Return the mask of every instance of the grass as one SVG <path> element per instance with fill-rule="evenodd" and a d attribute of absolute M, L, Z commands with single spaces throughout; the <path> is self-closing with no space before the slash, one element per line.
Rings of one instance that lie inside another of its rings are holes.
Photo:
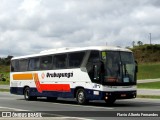
<path fill-rule="evenodd" d="M 0 73 L 6 73 L 10 72 L 10 66 L 0 65 Z"/>
<path fill-rule="evenodd" d="M 10 90 L 8 89 L 0 89 L 0 92 L 10 92 Z"/>
<path fill-rule="evenodd" d="M 160 63 L 147 63 L 143 64 L 139 64 L 138 67 L 138 80 L 141 79 L 151 79 L 160 78 Z"/>
<path fill-rule="evenodd" d="M 0 81 L 0 85 L 9 85 L 10 83 L 8 80 L 6 81 Z"/>
<path fill-rule="evenodd" d="M 154 95 L 137 95 L 137 98 L 147 98 L 156 99 L 160 99 L 160 96 Z"/>
<path fill-rule="evenodd" d="M 4 85 L 9 84 L 10 78 L 9 76 L 10 72 L 10 66 L 0 65 L 0 74 L 3 74 L 6 79 L 6 81 L 0 81 L 0 85 Z"/>
<path fill-rule="evenodd" d="M 154 89 L 160 89 L 160 82 L 150 82 L 148 83 L 138 83 L 137 86 L 139 88 Z"/>

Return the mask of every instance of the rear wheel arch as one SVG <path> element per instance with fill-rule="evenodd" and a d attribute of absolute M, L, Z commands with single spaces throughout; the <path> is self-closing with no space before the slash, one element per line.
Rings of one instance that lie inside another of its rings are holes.
<path fill-rule="evenodd" d="M 35 96 L 30 96 L 30 87 L 29 86 L 25 86 L 23 90 L 24 99 L 27 100 L 36 100 L 38 98 Z"/>

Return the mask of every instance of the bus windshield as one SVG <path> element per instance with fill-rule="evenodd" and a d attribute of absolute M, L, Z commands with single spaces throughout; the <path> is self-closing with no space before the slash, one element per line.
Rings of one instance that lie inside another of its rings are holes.
<path fill-rule="evenodd" d="M 103 51 L 102 53 L 102 57 L 105 69 L 104 79 L 104 83 L 112 85 L 123 85 L 127 84 L 129 85 L 133 84 L 132 85 L 136 83 L 135 72 L 135 62 L 133 56 L 134 55 L 130 52 L 116 51 Z"/>

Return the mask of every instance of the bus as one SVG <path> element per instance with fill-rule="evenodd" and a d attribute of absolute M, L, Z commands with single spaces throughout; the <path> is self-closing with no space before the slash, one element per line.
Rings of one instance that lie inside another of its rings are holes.
<path fill-rule="evenodd" d="M 10 93 L 12 94 L 23 95 L 25 100 L 30 100 L 37 99 L 37 97 L 45 97 L 49 100 L 57 100 L 57 98 L 75 98 L 78 104 L 85 104 L 91 100 L 104 100 L 108 104 L 113 104 L 116 100 L 121 99 L 127 99 L 136 98 L 136 94 L 137 92 L 136 88 L 137 74 L 138 69 L 132 51 L 127 49 L 118 47 L 98 46 L 94 46 L 90 47 L 64 48 L 45 50 L 37 54 L 23 56 L 17 57 L 13 57 L 11 60 L 10 85 Z"/>

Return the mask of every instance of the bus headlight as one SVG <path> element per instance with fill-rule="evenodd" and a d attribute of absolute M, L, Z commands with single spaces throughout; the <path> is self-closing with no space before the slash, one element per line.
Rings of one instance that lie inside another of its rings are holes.
<path fill-rule="evenodd" d="M 107 100 L 108 98 L 106 95 L 105 99 Z"/>

